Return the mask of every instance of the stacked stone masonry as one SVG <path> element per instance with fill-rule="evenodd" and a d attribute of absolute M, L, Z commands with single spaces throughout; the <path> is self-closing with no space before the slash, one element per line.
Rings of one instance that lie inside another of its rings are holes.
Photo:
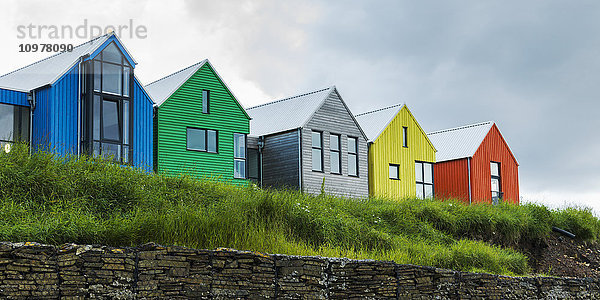
<path fill-rule="evenodd" d="M 0 243 L 0 299 L 88 299 L 308 299 L 552 299 L 600 299 L 600 279 L 592 278 L 509 277 L 486 274 L 469 273 L 412 265 L 399 265 L 392 262 L 278 255 L 239 251 L 228 249 L 198 250 L 181 247 L 165 247 L 150 243 L 136 248 L 114 248 L 102 246 L 69 244 L 58 247 L 33 243 Z"/>

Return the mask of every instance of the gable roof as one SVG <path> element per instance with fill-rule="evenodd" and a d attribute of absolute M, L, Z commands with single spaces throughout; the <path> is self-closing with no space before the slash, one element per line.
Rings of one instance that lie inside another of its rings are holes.
<path fill-rule="evenodd" d="M 391 106 L 367 112 L 362 113 L 355 115 L 355 117 L 361 126 L 365 133 L 367 137 L 369 142 L 374 142 L 384 130 L 392 121 L 405 105 L 403 104 L 397 104 L 392 106 Z"/>
<path fill-rule="evenodd" d="M 224 86 L 236 103 L 248 118 L 250 118 L 246 111 L 246 110 L 226 84 L 207 58 L 202 61 L 157 80 L 145 86 L 146 89 L 155 102 L 155 106 L 159 107 L 161 105 L 168 99 L 185 83 L 197 72 L 205 65 L 208 65 L 216 75 L 218 79 Z"/>
<path fill-rule="evenodd" d="M 436 161 L 440 162 L 464 158 L 473 157 L 488 133 L 494 124 L 493 120 L 480 123 L 431 132 L 427 134 L 430 139 L 438 151 L 436 155 Z"/>
<path fill-rule="evenodd" d="M 111 39 L 116 39 L 120 48 L 129 59 L 130 57 L 135 65 L 135 63 L 116 35 L 111 33 L 98 37 L 73 48 L 72 52 L 62 52 L 49 57 L 4 75 L 0 76 L 0 88 L 18 91 L 27 92 L 31 91 L 40 87 L 53 84 L 72 68 L 79 63 L 80 59 L 97 55 L 101 46 Z"/>

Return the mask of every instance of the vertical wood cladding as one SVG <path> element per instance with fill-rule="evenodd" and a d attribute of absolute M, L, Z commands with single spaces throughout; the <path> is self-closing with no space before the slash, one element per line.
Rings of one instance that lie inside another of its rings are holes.
<path fill-rule="evenodd" d="M 454 199 L 462 201 L 468 204 L 469 202 L 469 190 L 468 167 L 468 158 L 463 158 L 465 159 L 454 160 L 437 163 L 434 166 L 434 179 L 435 197 L 445 199 Z"/>
<path fill-rule="evenodd" d="M 368 197 L 368 155 L 367 142 L 355 121 L 346 108 L 337 92 L 332 92 L 302 130 L 302 175 L 303 191 L 313 194 L 319 194 L 323 185 L 325 192 L 336 195 L 351 197 Z M 312 171 L 312 151 L 311 134 L 312 130 L 323 132 L 323 172 Z M 341 162 L 342 170 L 341 174 L 332 174 L 330 164 L 330 134 L 341 135 Z M 348 137 L 358 138 L 358 176 L 348 176 Z"/>
<path fill-rule="evenodd" d="M 472 196 L 473 202 L 492 202 L 491 195 L 491 178 L 490 161 L 500 162 L 501 182 L 501 190 L 504 194 L 504 201 L 519 204 L 518 164 L 495 124 L 487 134 L 481 145 L 473 157 L 471 162 L 472 182 Z"/>
<path fill-rule="evenodd" d="M 263 156 L 262 160 L 263 176 L 263 187 L 286 188 L 291 188 L 298 189 L 299 187 L 299 143 L 299 130 L 292 131 L 266 136 L 264 140 Z"/>

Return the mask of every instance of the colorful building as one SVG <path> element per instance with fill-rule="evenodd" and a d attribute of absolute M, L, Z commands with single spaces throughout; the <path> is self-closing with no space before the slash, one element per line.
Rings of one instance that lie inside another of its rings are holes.
<path fill-rule="evenodd" d="M 152 112 L 153 102 L 143 88 L 134 74 L 136 62 L 115 34 L 111 33 L 94 39 L 76 47 L 70 52 L 62 52 L 7 74 L 0 77 L 0 142 L 5 145 L 20 141 L 29 142 L 33 150 L 49 150 L 62 155 L 75 155 L 86 154 L 106 157 L 123 164 L 139 167 L 148 171 L 152 170 Z"/>
<path fill-rule="evenodd" d="M 249 142 L 249 176 L 265 187 L 291 188 L 314 194 L 326 193 L 350 197 L 368 197 L 367 138 L 335 87 L 328 88 L 272 102 L 247 109 L 247 111 L 252 118 Z"/>
<path fill-rule="evenodd" d="M 518 162 L 509 147 L 496 125 L 492 121 L 427 133 L 437 150 L 437 162 L 434 167 L 435 196 L 439 198 L 451 198 L 458 199 L 467 203 L 474 203 L 483 202 L 497 204 L 500 200 L 518 204 L 519 198 Z"/>
<path fill-rule="evenodd" d="M 424 131 L 406 105 L 396 105 L 356 115 L 357 120 L 368 137 L 369 143 L 368 159 L 369 165 L 369 194 L 375 197 L 398 198 L 412 197 L 423 198 L 429 198 L 434 196 L 433 165 L 435 161 L 436 150 Z"/>
<path fill-rule="evenodd" d="M 155 169 L 158 173 L 171 175 L 190 174 L 195 176 L 215 179 L 238 183 L 246 182 L 247 174 L 246 136 L 249 132 L 250 118 L 242 106 L 207 59 L 147 85 L 147 89 L 156 103 L 155 124 Z"/>

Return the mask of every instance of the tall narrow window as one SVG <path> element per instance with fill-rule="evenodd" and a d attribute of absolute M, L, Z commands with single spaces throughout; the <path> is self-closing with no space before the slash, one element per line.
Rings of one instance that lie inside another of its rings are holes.
<path fill-rule="evenodd" d="M 403 147 L 408 147 L 408 127 L 403 127 Z"/>
<path fill-rule="evenodd" d="M 341 174 L 341 163 L 340 140 L 340 135 L 332 134 L 330 136 L 330 172 L 334 174 Z"/>
<path fill-rule="evenodd" d="M 322 172 L 323 170 L 323 163 L 322 136 L 322 132 L 319 132 L 313 131 L 311 136 L 312 144 L 312 170 Z"/>
<path fill-rule="evenodd" d="M 131 87 L 133 75 L 133 71 L 126 58 L 115 43 L 111 43 L 88 64 L 84 65 L 88 80 L 81 85 L 86 88 L 83 94 L 85 100 L 82 106 L 83 114 L 83 148 L 87 153 L 126 164 L 131 162 L 133 124 L 131 120 L 133 116 L 133 112 Z"/>
<path fill-rule="evenodd" d="M 389 164 L 389 178 L 395 180 L 399 180 L 399 165 L 397 164 Z"/>
<path fill-rule="evenodd" d="M 416 189 L 416 197 L 420 199 L 428 198 L 432 198 L 434 194 L 433 177 L 433 164 L 425 162 L 418 162 L 418 160 L 415 164 Z"/>
<path fill-rule="evenodd" d="M 246 134 L 234 133 L 234 178 L 246 179 Z"/>
<path fill-rule="evenodd" d="M 260 158 L 258 149 L 248 149 L 247 157 L 248 157 L 247 163 L 248 167 L 248 178 L 257 181 L 261 180 L 260 179 Z"/>
<path fill-rule="evenodd" d="M 29 108 L 25 107 L 5 104 L 0 104 L 0 147 L 5 151 L 10 151 L 10 144 L 21 141 L 27 141 L 29 137 Z"/>
<path fill-rule="evenodd" d="M 210 103 L 210 92 L 207 90 L 202 90 L 202 111 L 204 114 L 208 114 L 209 113 Z"/>
<path fill-rule="evenodd" d="M 491 185 L 492 201 L 495 205 L 499 203 L 501 198 L 502 198 L 501 187 L 501 182 L 500 163 L 498 162 L 492 162 L 490 163 L 491 171 Z"/>
<path fill-rule="evenodd" d="M 348 175 L 351 176 L 358 176 L 358 142 L 358 138 L 352 137 L 348 137 Z"/>

